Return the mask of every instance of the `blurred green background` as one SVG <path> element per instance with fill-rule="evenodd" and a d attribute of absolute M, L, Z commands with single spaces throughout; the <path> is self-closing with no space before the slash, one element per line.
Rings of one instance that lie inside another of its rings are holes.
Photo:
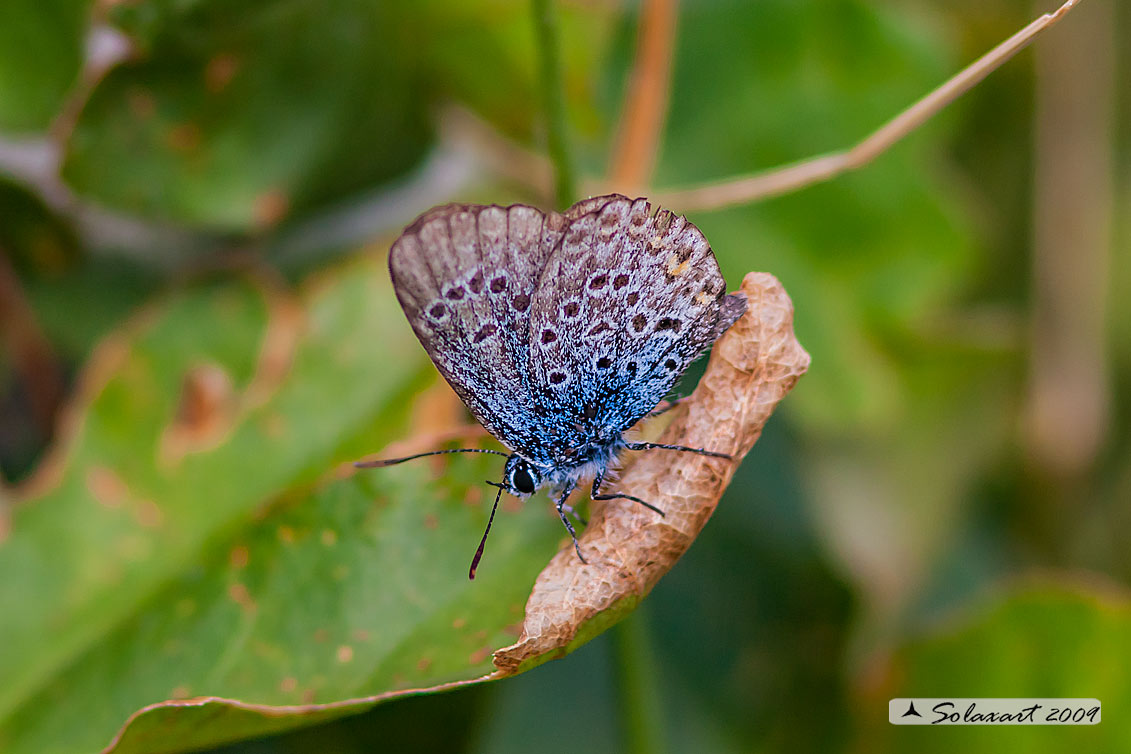
<path fill-rule="evenodd" d="M 1089 0 L 956 104 L 860 171 L 777 199 L 688 215 L 708 236 L 733 289 L 749 269 L 775 273 L 795 300 L 798 336 L 814 363 L 746 460 L 700 539 L 629 620 L 565 658 L 513 679 L 421 696 L 411 692 L 490 673 L 490 650 L 513 641 L 529 585 L 560 542 L 560 528 L 543 498 L 504 507 L 476 583 L 462 577 L 487 513 L 482 482 L 499 464 L 470 458 L 349 477 L 340 465 L 369 453 L 453 440 L 466 423 L 406 326 L 383 269 L 387 245 L 417 213 L 448 200 L 553 205 L 546 167 L 546 91 L 531 4 L 514 0 L 302 0 L 113 2 L 5 0 L 0 21 L 0 751 L 100 752 L 134 712 L 163 700 L 215 696 L 255 705 L 312 705 L 369 697 L 371 701 L 278 715 L 227 705 L 157 709 L 137 717 L 113 750 L 252 752 L 986 751 L 1129 751 L 1131 604 L 1131 64 L 1131 7 Z M 721 179 L 849 146 L 1054 4 L 991 1 L 690 0 L 679 6 L 667 110 L 650 191 Z M 583 186 L 602 179 L 612 163 L 644 3 L 579 0 L 554 5 L 566 144 Z M 890 696 L 1099 697 L 1105 721 L 1090 728 L 896 729 L 885 721 Z"/>

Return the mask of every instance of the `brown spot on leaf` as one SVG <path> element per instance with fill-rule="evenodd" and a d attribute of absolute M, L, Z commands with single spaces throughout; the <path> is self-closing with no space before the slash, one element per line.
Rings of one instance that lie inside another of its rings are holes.
<path fill-rule="evenodd" d="M 210 362 L 190 368 L 182 377 L 180 394 L 174 419 L 162 434 L 159 449 L 159 457 L 163 466 L 175 466 L 187 454 L 212 449 L 221 443 L 233 421 L 236 410 L 236 396 L 231 378 L 221 366 Z"/>
<path fill-rule="evenodd" d="M 423 657 L 418 662 L 416 666 L 418 671 L 422 673 L 426 673 L 432 665 L 432 661 L 431 658 Z"/>
<path fill-rule="evenodd" d="M 282 189 L 273 189 L 265 192 L 255 197 L 253 205 L 254 224 L 261 230 L 273 227 L 285 218 L 289 212 L 291 201 L 289 195 Z"/>
<path fill-rule="evenodd" d="M 86 476 L 86 486 L 91 495 L 99 504 L 111 509 L 120 507 L 129 497 L 129 490 L 124 481 L 110 468 L 98 466 L 90 469 Z"/>
<path fill-rule="evenodd" d="M 247 545 L 237 545 L 232 548 L 232 552 L 227 554 L 227 562 L 231 564 L 234 569 L 238 570 L 248 568 L 248 562 L 251 558 Z"/>
<path fill-rule="evenodd" d="M 156 503 L 150 500 L 145 500 L 138 503 L 134 509 L 134 516 L 139 525 L 145 528 L 156 528 L 162 525 L 164 521 L 164 513 Z"/>
<path fill-rule="evenodd" d="M 690 545 L 710 517 L 743 456 L 750 450 L 777 403 L 786 395 L 808 368 L 810 358 L 793 335 L 793 305 L 777 280 L 768 274 L 750 273 L 741 286 L 749 304 L 746 313 L 715 345 L 706 371 L 693 394 L 672 410 L 673 420 L 658 441 L 730 453 L 734 460 L 658 452 L 638 454 L 613 489 L 626 489 L 666 511 L 664 518 L 628 501 L 613 501 L 595 506 L 590 523 L 578 539 L 589 563 L 580 562 L 568 540 L 538 577 L 526 604 L 522 633 L 517 642 L 494 653 L 497 676 L 515 673 L 527 662 L 548 653 L 562 653 L 582 627 L 604 612 L 626 610 L 647 594 Z M 616 619 L 625 613 L 609 612 Z"/>
<path fill-rule="evenodd" d="M 452 627 L 457 630 L 461 629 L 467 625 L 467 619 L 460 617 L 462 618 L 457 618 L 452 622 Z"/>
<path fill-rule="evenodd" d="M 340 645 L 336 651 L 336 658 L 338 662 L 343 664 L 348 663 L 353 660 L 354 652 L 352 647 L 348 645 Z"/>
<path fill-rule="evenodd" d="M 243 569 L 249 564 L 249 550 L 247 546 L 243 545 L 237 545 L 230 550 L 229 559 L 229 563 L 233 569 Z"/>
<path fill-rule="evenodd" d="M 431 530 L 436 530 L 439 526 L 439 522 L 437 518 L 434 514 L 427 514 L 424 519 L 424 525 L 426 529 Z"/>
<path fill-rule="evenodd" d="M 492 651 L 490 645 L 485 645 L 471 654 L 468 659 L 469 664 L 474 665 L 482 664 L 487 658 L 491 656 Z"/>
<path fill-rule="evenodd" d="M 185 685 L 179 685 L 170 690 L 170 698 L 179 700 L 189 698 L 191 695 L 189 688 Z"/>
<path fill-rule="evenodd" d="M 288 676 L 284 678 L 280 681 L 279 688 L 280 692 L 287 694 L 293 693 L 298 688 L 298 682 L 296 678 Z"/>
<path fill-rule="evenodd" d="M 254 611 L 257 607 L 246 586 L 241 583 L 237 582 L 230 585 L 228 589 L 228 597 L 246 611 Z"/>
<path fill-rule="evenodd" d="M 239 68 L 239 60 L 234 54 L 222 53 L 213 56 L 206 65 L 204 75 L 206 89 L 213 94 L 218 93 L 225 89 L 234 77 Z"/>
<path fill-rule="evenodd" d="M 166 143 L 172 151 L 184 153 L 195 151 L 200 145 L 202 138 L 200 126 L 192 123 L 184 123 L 173 126 L 166 134 Z"/>

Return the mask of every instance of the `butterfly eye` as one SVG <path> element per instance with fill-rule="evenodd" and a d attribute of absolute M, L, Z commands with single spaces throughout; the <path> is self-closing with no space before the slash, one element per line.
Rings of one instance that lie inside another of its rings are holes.
<path fill-rule="evenodd" d="M 519 492 L 523 494 L 532 494 L 535 490 L 535 481 L 525 465 L 520 465 L 516 467 L 512 477 L 512 486 Z"/>

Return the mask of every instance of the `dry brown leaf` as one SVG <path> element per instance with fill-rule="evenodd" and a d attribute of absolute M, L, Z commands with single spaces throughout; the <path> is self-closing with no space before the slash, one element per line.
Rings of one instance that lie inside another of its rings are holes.
<path fill-rule="evenodd" d="M 733 461 L 656 449 L 642 453 L 624 473 L 616 488 L 644 498 L 665 511 L 664 518 L 630 500 L 596 504 L 593 517 L 579 541 L 589 563 L 580 563 L 571 544 L 564 545 L 538 577 L 527 603 L 519 641 L 494 653 L 496 676 L 509 675 L 567 652 L 574 641 L 581 641 L 618 619 L 642 599 L 685 552 L 710 517 L 742 458 L 755 443 L 774 408 L 807 369 L 811 359 L 793 335 L 793 304 L 777 279 L 767 273 L 748 273 L 741 288 L 750 302 L 747 312 L 715 345 L 706 372 L 692 395 L 673 410 L 674 418 L 659 441 L 731 453 Z"/>

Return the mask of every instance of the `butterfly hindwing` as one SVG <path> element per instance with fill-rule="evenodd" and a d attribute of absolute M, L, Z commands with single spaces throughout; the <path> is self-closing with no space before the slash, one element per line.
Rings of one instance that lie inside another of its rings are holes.
<path fill-rule="evenodd" d="M 531 321 L 529 373 L 534 400 L 557 427 L 556 435 L 584 435 L 578 423 L 626 429 L 653 408 L 670 391 L 689 364 L 746 310 L 743 296 L 725 296 L 725 284 L 707 240 L 693 224 L 664 210 L 653 215 L 648 202 L 615 195 L 586 200 L 583 213 L 572 209 L 565 214 L 570 220 L 558 248 L 551 254 L 534 297 Z"/>

